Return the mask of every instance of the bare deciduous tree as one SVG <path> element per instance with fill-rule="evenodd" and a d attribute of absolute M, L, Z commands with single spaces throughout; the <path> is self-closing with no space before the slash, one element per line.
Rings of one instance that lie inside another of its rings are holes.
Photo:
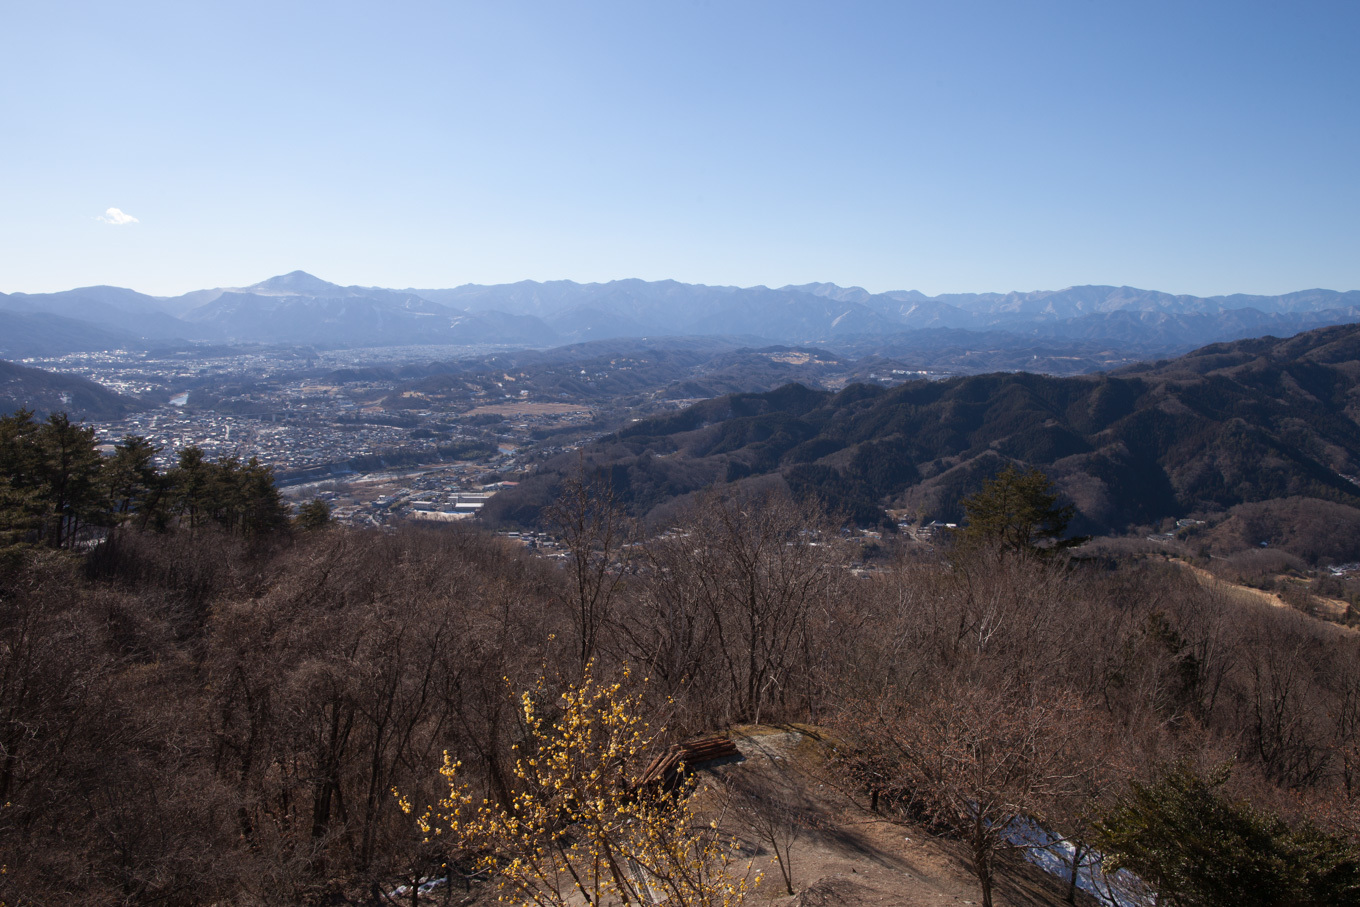
<path fill-rule="evenodd" d="M 733 721 L 759 721 L 772 707 L 789 708 L 810 679 L 821 641 L 814 638 L 815 612 L 826 607 L 840 575 L 839 541 L 815 510 L 798 506 L 785 492 L 779 490 L 725 498 L 710 495 L 697 500 L 675 531 L 647 545 L 648 586 L 625 628 L 632 655 L 671 684 L 672 694 L 685 684 L 700 684 L 711 709 L 719 708 Z"/>
<path fill-rule="evenodd" d="M 874 725 L 861 729 L 870 746 L 883 750 L 896 767 L 899 787 L 909 792 L 935 820 L 957 831 L 966 846 L 981 890 L 983 907 L 991 907 L 996 855 L 1019 820 L 1043 814 L 1047 806 L 1075 786 L 1088 767 L 1081 764 L 1075 743 L 1082 732 L 1081 705 L 1061 690 L 1023 687 L 994 678 L 982 684 L 977 677 L 955 677 L 915 703 L 881 700 L 873 707 Z"/>
<path fill-rule="evenodd" d="M 570 584 L 565 603 L 576 639 L 578 666 L 581 671 L 598 653 L 601 633 L 612 617 L 612 604 L 625 572 L 621 557 L 630 538 L 631 524 L 619 503 L 607 478 L 602 475 L 588 476 L 583 462 L 573 475 L 564 480 L 557 498 L 543 511 L 543 519 L 565 545 L 569 555 Z"/>

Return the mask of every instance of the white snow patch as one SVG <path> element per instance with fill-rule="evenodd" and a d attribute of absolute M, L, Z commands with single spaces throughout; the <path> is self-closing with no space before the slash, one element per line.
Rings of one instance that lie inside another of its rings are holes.
<path fill-rule="evenodd" d="M 1103 856 L 1094 850 L 1083 850 L 1078 876 L 1078 887 L 1094 896 L 1103 907 L 1146 907 L 1156 902 L 1153 892 L 1138 876 L 1124 869 L 1111 873 L 1104 872 L 1102 865 Z M 1021 818 L 1012 822 L 1006 838 L 1010 843 L 1025 850 L 1026 859 L 1053 875 L 1066 881 L 1071 879 L 1071 864 L 1075 848 L 1070 840 L 1053 834 L 1032 820 Z"/>

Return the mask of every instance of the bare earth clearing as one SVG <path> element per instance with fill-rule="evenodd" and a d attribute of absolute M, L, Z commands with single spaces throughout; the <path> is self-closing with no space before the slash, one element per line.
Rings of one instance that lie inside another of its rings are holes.
<path fill-rule="evenodd" d="M 875 905 L 980 904 L 980 890 L 960 847 L 925 832 L 918 824 L 893 821 L 875 813 L 834 785 L 823 765 L 828 747 L 811 732 L 795 728 L 758 727 L 734 730 L 732 736 L 746 759 L 704 772 L 711 789 L 701 794 L 705 812 L 717 811 L 724 830 L 739 839 L 765 877 L 752 902 L 804 907 Z M 1064 904 L 1062 883 L 1016 856 L 999 869 L 994 897 L 997 906 Z M 789 897 L 763 831 L 780 820 L 799 829 L 789 849 L 795 895 Z M 757 791 L 763 808 L 753 815 L 743 807 L 742 790 Z M 1082 893 L 1077 903 L 1095 903 Z"/>
<path fill-rule="evenodd" d="M 739 761 L 713 764 L 700 772 L 697 806 L 701 818 L 718 820 L 720 830 L 741 844 L 737 867 L 748 858 L 763 879 L 747 903 L 756 907 L 864 907 L 875 904 L 911 907 L 981 903 L 980 891 L 961 847 L 926 832 L 917 824 L 886 819 L 835 786 L 823 766 L 828 747 L 812 729 L 761 726 L 733 729 L 731 736 L 744 757 Z M 995 907 L 1033 907 L 1064 904 L 1065 884 L 1014 854 L 999 862 L 994 891 Z M 772 836 L 789 849 L 794 895 L 788 895 L 772 849 Z M 495 894 L 489 886 L 465 901 L 453 896 L 454 904 L 496 904 Z M 1097 902 L 1085 892 L 1077 892 L 1077 904 L 1091 907 Z M 429 903 L 442 903 L 443 893 L 431 892 Z"/>
<path fill-rule="evenodd" d="M 1286 609 L 1291 607 L 1278 594 L 1229 582 L 1202 568 L 1176 558 L 1170 558 L 1170 562 L 1188 570 L 1206 587 L 1220 589 L 1239 600 L 1254 603 L 1262 603 L 1275 608 Z M 1320 597 L 1316 597 L 1320 614 L 1332 623 L 1344 618 L 1348 603 L 1340 600 Z M 1352 628 L 1334 624 L 1340 629 L 1348 633 L 1358 632 Z"/>

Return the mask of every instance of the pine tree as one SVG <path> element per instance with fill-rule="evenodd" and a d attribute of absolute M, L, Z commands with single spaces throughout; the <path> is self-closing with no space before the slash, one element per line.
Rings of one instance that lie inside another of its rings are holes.
<path fill-rule="evenodd" d="M 1229 766 L 1223 766 L 1204 778 L 1183 762 L 1166 769 L 1154 782 L 1135 784 L 1098 826 L 1098 845 L 1109 857 L 1107 871 L 1126 866 L 1154 887 L 1160 898 L 1179 907 L 1324 907 L 1342 907 L 1360 904 L 1360 855 L 1350 841 L 1308 825 L 1292 828 L 1275 816 L 1224 796 L 1221 789 L 1229 777 Z"/>
<path fill-rule="evenodd" d="M 985 484 L 981 490 L 963 501 L 967 524 L 959 534 L 960 542 L 968 547 L 993 542 L 1013 550 L 1031 553 L 1069 548 L 1084 542 L 1085 538 L 1062 539 L 1074 514 L 1074 507 L 1057 505 L 1058 497 L 1049 479 L 1035 467 L 1021 473 L 1012 464 Z"/>
<path fill-rule="evenodd" d="M 44 503 L 39 491 L 36 436 L 37 426 L 32 411 L 21 409 L 16 413 L 0 417 L 0 551 L 10 551 L 38 542 Z"/>
<path fill-rule="evenodd" d="M 164 484 L 153 460 L 160 450 L 142 437 L 127 434 L 115 447 L 114 454 L 104 462 L 101 481 L 106 499 L 106 506 L 116 523 L 123 523 L 139 512 L 143 517 L 141 525 L 146 525 L 161 496 Z"/>
<path fill-rule="evenodd" d="M 326 528 L 332 523 L 332 516 L 330 506 L 324 501 L 318 498 L 300 506 L 294 520 L 295 526 L 303 531 L 314 531 Z"/>

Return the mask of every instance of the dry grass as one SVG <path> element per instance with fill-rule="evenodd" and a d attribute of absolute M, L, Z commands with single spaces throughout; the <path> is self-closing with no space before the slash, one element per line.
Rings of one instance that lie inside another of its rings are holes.
<path fill-rule="evenodd" d="M 1209 588 L 1221 588 L 1237 600 L 1257 604 L 1265 604 L 1273 608 L 1288 609 L 1292 607 L 1278 594 L 1231 582 L 1202 568 L 1176 558 L 1168 558 L 1169 561 L 1192 573 L 1199 582 Z M 1345 616 L 1348 606 L 1346 602 L 1340 600 L 1320 597 L 1314 597 L 1319 616 L 1330 622 L 1340 621 Z M 1351 628 L 1341 627 L 1348 632 L 1357 632 Z"/>

